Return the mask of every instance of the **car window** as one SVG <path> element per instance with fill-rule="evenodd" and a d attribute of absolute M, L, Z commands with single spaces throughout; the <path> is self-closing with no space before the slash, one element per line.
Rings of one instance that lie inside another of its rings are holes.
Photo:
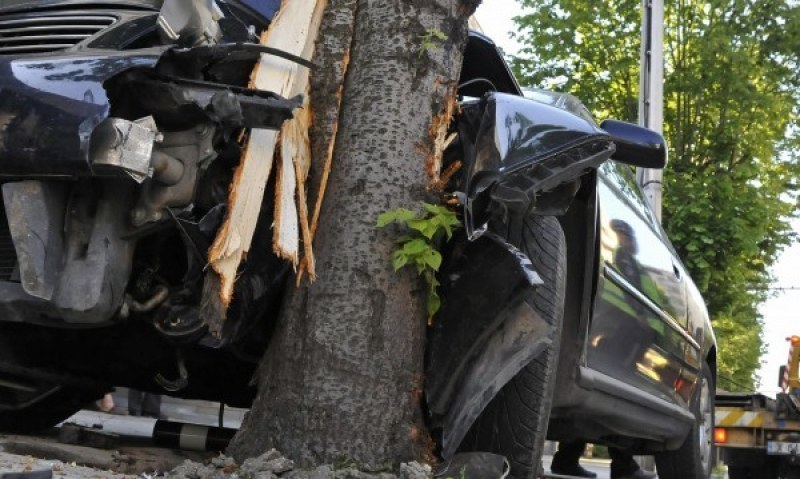
<path fill-rule="evenodd" d="M 663 242 L 679 263 L 681 261 L 676 251 L 663 227 L 651 209 L 647 200 L 640 188 L 636 179 L 636 175 L 630 166 L 609 159 L 601 168 L 601 173 L 623 193 L 629 202 L 633 210 L 637 212 L 652 228 L 656 234 L 660 236 Z"/>
<path fill-rule="evenodd" d="M 627 165 L 611 160 L 603 165 L 601 169 L 606 178 L 616 186 L 625 196 L 629 201 L 634 210 L 653 227 L 656 231 L 660 231 L 659 223 L 637 183 L 635 175 L 631 168 Z"/>

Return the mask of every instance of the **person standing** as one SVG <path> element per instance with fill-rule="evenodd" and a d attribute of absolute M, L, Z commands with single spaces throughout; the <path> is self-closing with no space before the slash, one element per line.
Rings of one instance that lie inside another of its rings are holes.
<path fill-rule="evenodd" d="M 586 441 L 561 442 L 551 464 L 551 471 L 555 474 L 587 478 L 597 478 L 596 474 L 587 470 L 580 465 L 579 461 L 586 447 Z M 614 447 L 608 447 L 611 458 L 611 479 L 654 479 L 658 476 L 655 473 L 643 470 L 628 452 Z"/>

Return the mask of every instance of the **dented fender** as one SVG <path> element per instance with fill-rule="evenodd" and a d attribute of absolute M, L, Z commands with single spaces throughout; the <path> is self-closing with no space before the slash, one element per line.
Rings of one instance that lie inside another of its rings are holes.
<path fill-rule="evenodd" d="M 490 92 L 484 99 L 463 104 L 463 120 L 471 125 L 461 131 L 466 144 L 465 223 L 471 239 L 477 237 L 494 222 L 508 225 L 532 213 L 545 214 L 562 214 L 570 204 L 577 190 L 575 181 L 584 174 L 598 167 L 614 153 L 615 147 L 610 136 L 587 115 L 583 117 L 559 107 L 514 95 Z M 471 136 L 466 131 L 475 131 Z"/>
<path fill-rule="evenodd" d="M 528 301 L 535 287 L 543 283 L 528 257 L 517 248 L 522 221 L 531 214 L 556 215 L 565 213 L 579 189 L 582 176 L 593 171 L 615 152 L 612 138 L 587 115 L 509 94 L 489 93 L 482 99 L 465 103 L 457 123 L 464 153 L 466 174 L 463 180 L 466 231 L 450 244 L 440 276 L 443 303 L 432 328 L 426 372 L 426 391 L 432 423 L 440 431 L 444 458 L 451 458 L 482 411 L 503 387 L 545 348 L 550 347 L 549 326 Z"/>
<path fill-rule="evenodd" d="M 426 394 L 434 428 L 442 431 L 443 457 L 450 458 L 477 417 L 499 390 L 550 343 L 545 334 L 549 327 L 526 300 L 532 296 L 534 286 L 525 270 L 519 267 L 519 258 L 503 244 L 486 235 L 474 241 L 469 241 L 462 231 L 445 254 L 446 260 L 440 273 L 442 306 L 431 329 L 429 353 L 426 368 Z"/>

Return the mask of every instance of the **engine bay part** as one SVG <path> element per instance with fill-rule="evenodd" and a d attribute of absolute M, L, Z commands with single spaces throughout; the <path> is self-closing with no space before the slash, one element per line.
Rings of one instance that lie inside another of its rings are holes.
<path fill-rule="evenodd" d="M 175 42 L 188 45 L 217 44 L 221 36 L 219 21 L 223 15 L 214 0 L 207 0 L 187 2 L 183 0 L 165 0 L 157 21 L 160 35 L 168 42 Z"/>
<path fill-rule="evenodd" d="M 101 171 L 105 168 L 112 169 L 118 168 L 126 173 L 138 183 L 142 183 L 145 179 L 153 175 L 152 157 L 155 144 L 163 140 L 163 136 L 159 133 L 152 115 L 132 122 L 119 118 L 106 118 L 92 133 L 90 158 L 95 172 Z"/>

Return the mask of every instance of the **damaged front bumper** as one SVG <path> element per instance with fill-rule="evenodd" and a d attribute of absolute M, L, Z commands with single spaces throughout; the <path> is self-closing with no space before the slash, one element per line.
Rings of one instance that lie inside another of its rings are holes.
<path fill-rule="evenodd" d="M 107 154 L 109 144 L 120 151 L 141 148 L 140 144 L 126 144 L 127 135 L 116 138 L 120 128 L 102 128 L 103 122 L 112 117 L 115 106 L 109 98 L 109 90 L 115 93 L 129 92 L 115 96 L 115 102 L 136 102 L 138 108 L 155 117 L 157 123 L 179 128 L 205 120 L 228 130 L 239 128 L 278 128 L 302 102 L 299 98 L 288 100 L 271 93 L 224 84 L 199 81 L 162 73 L 181 61 L 196 60 L 198 69 L 217 59 L 206 48 L 190 49 L 177 52 L 162 47 L 142 51 L 105 53 L 101 55 L 76 55 L 27 59 L 0 56 L 0 177 L 117 176 L 125 172 L 124 164 L 119 170 L 104 168 L 108 165 L 98 155 Z M 131 124 L 139 118 L 131 119 L 114 117 L 115 121 Z M 258 53 L 249 53 L 250 60 L 254 60 Z M 153 148 L 154 135 L 148 147 Z"/>
<path fill-rule="evenodd" d="M 302 103 L 302 98 L 287 99 L 270 92 L 247 88 L 251 70 L 262 53 L 285 56 L 245 42 L 248 35 L 233 35 L 222 25 L 219 44 L 188 44 L 179 36 L 174 43 L 161 44 L 158 33 L 160 12 L 151 6 L 99 9 L 77 2 L 39 7 L 27 3 L 13 9 L 0 7 L 0 21 L 37 22 L 43 15 L 56 24 L 104 18 L 96 33 L 67 49 L 23 33 L 17 40 L 0 35 L 0 178 L 4 202 L 0 224 L 0 314 L 2 320 L 49 324 L 105 324 L 127 311 L 152 313 L 161 306 L 183 311 L 185 303 L 196 302 L 195 279 L 202 276 L 209 233 L 220 220 L 227 191 L 214 185 L 228 182 L 226 167 L 211 168 L 221 154 L 238 161 L 238 138 L 249 128 L 278 129 Z M 174 281 L 169 299 L 164 300 L 163 287 L 149 284 L 136 298 L 129 294 L 131 281 L 149 270 L 136 271 L 134 257 L 143 237 L 154 243 L 158 235 L 178 230 L 191 258 L 174 258 L 174 268 L 185 268 L 185 276 Z M 160 300 L 145 311 L 137 311 L 152 298 Z M 299 58 L 288 58 L 307 67 L 309 63 Z"/>

